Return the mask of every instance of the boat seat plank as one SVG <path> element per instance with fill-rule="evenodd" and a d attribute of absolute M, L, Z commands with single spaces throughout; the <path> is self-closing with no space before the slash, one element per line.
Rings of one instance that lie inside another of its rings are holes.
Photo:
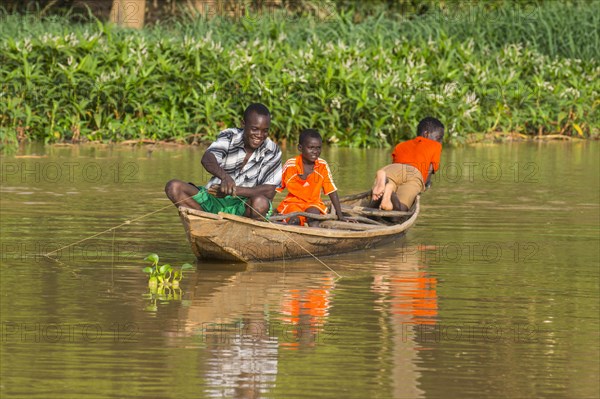
<path fill-rule="evenodd" d="M 319 214 L 314 214 L 306 212 L 294 212 L 287 214 L 278 214 L 270 217 L 269 221 L 273 222 L 277 222 L 282 221 L 289 218 L 299 216 L 303 216 L 309 219 L 324 221 L 329 220 L 337 220 L 337 216 L 334 214 L 329 214 L 325 215 Z M 368 218 L 356 215 L 349 215 L 348 217 L 349 221 L 345 223 L 352 222 L 356 222 L 369 224 L 374 225 L 384 225 L 386 224 Z"/>
<path fill-rule="evenodd" d="M 374 208 L 370 208 L 359 206 L 352 206 L 342 205 L 342 211 L 345 213 L 353 214 L 355 213 L 360 215 L 369 216 L 392 217 L 411 216 L 415 211 L 393 211 L 381 210 Z"/>
<path fill-rule="evenodd" d="M 324 228 L 345 230 L 360 231 L 378 229 L 382 227 L 381 225 L 377 225 L 360 223 L 351 223 L 339 221 L 335 221 L 325 221 L 320 223 L 318 227 Z"/>

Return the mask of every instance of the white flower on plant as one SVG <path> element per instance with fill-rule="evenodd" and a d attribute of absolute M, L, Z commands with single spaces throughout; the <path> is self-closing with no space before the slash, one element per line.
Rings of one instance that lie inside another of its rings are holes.
<path fill-rule="evenodd" d="M 449 96 L 453 95 L 456 91 L 458 87 L 458 84 L 455 82 L 451 82 L 453 83 L 447 83 L 443 86 L 443 90 L 442 91 L 444 96 Z"/>
<path fill-rule="evenodd" d="M 468 42 L 463 43 L 461 46 L 463 50 L 467 50 L 471 54 L 474 48 L 474 40 L 471 38 L 470 38 L 466 41 Z"/>
<path fill-rule="evenodd" d="M 111 76 L 108 74 L 104 72 L 102 72 L 96 79 L 97 82 L 103 84 L 101 83 L 105 83 L 111 80 Z"/>
<path fill-rule="evenodd" d="M 571 87 L 567 87 L 560 95 L 560 98 L 570 98 L 575 100 L 576 99 L 580 97 L 580 93 L 579 90 L 576 89 Z"/>
<path fill-rule="evenodd" d="M 273 91 L 266 85 L 266 83 L 259 79 L 258 78 L 259 88 L 259 95 L 262 96 L 263 90 L 270 94 L 271 95 L 273 95 Z"/>
<path fill-rule="evenodd" d="M 465 101 L 468 106 L 476 105 L 479 103 L 479 99 L 478 99 L 476 94 L 472 92 L 468 92 L 465 97 Z"/>
<path fill-rule="evenodd" d="M 28 39 L 25 39 L 23 45 L 25 50 L 27 50 L 27 52 L 31 52 L 32 48 L 32 43 L 30 38 L 26 38 Z"/>
<path fill-rule="evenodd" d="M 238 61 L 236 58 L 232 57 L 231 59 L 230 57 L 229 66 L 230 70 L 235 72 L 236 71 L 242 67 L 237 61 Z"/>
<path fill-rule="evenodd" d="M 444 100 L 444 96 L 443 96 L 439 94 L 429 94 L 429 99 L 433 100 L 438 103 L 441 104 L 443 104 Z"/>
<path fill-rule="evenodd" d="M 330 42 L 328 42 L 325 44 L 325 48 L 323 50 L 323 54 L 325 55 L 329 54 L 333 52 L 335 47 L 334 48 L 334 44 Z"/>
<path fill-rule="evenodd" d="M 463 113 L 463 118 L 471 118 L 471 114 L 477 111 L 479 107 L 478 106 L 479 100 L 476 95 L 475 93 L 470 92 L 469 91 L 465 97 L 465 102 L 468 107 Z"/>
<path fill-rule="evenodd" d="M 339 97 L 334 97 L 331 101 L 331 107 L 336 109 L 340 109 L 341 107 L 341 102 Z"/>
<path fill-rule="evenodd" d="M 454 137 L 458 136 L 458 132 L 456 130 L 456 121 L 453 121 L 450 126 L 449 131 L 450 135 L 453 137 Z"/>
<path fill-rule="evenodd" d="M 299 54 L 300 58 L 305 60 L 309 62 L 313 60 L 314 56 L 312 48 L 309 49 L 309 50 L 305 52 L 305 51 L 301 49 L 299 52 Z"/>
<path fill-rule="evenodd" d="M 74 33 L 70 33 L 69 35 L 65 36 L 64 40 L 66 40 L 64 41 L 72 46 L 76 46 L 79 45 L 79 41 Z"/>
<path fill-rule="evenodd" d="M 210 49 L 216 53 L 219 54 L 223 52 L 223 48 L 221 42 L 213 42 L 211 39 L 210 45 Z"/>
<path fill-rule="evenodd" d="M 538 84 L 538 87 L 540 87 L 550 92 L 553 92 L 555 88 L 554 87 L 552 84 L 546 81 L 542 82 L 541 84 L 542 85 Z"/>

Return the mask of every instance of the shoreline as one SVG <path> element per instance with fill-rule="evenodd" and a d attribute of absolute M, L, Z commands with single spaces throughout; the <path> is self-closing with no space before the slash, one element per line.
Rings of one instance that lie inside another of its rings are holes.
<path fill-rule="evenodd" d="M 444 143 L 448 146 L 456 146 L 480 144 L 494 144 L 536 142 L 569 142 L 596 141 L 600 140 L 600 136 L 582 137 L 570 136 L 562 134 L 558 134 L 538 135 L 534 136 L 517 133 L 495 132 L 497 133 L 478 133 L 468 134 L 464 142 Z M 103 142 L 99 141 L 61 142 L 48 143 L 44 143 L 36 141 L 25 141 L 14 144 L 5 144 L 3 148 L 8 148 L 12 147 L 16 149 L 28 145 L 44 144 L 44 146 L 57 147 L 98 146 L 148 146 L 171 147 L 192 147 L 208 145 L 213 142 L 209 140 L 195 140 L 191 143 L 174 140 L 162 140 L 141 139 L 137 140 L 131 140 Z M 282 148 L 288 147 L 287 141 L 275 142 Z M 387 148 L 392 146 L 387 144 L 377 148 Z M 351 147 L 341 146 L 338 148 L 353 148 Z"/>

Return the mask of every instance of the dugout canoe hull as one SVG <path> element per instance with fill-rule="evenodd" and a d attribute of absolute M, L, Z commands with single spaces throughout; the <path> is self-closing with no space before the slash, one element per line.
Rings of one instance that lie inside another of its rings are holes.
<path fill-rule="evenodd" d="M 420 208 L 420 200 L 418 196 L 411 211 L 396 224 L 375 226 L 363 231 L 356 231 L 334 228 L 314 228 L 271 223 L 253 220 L 249 218 L 222 213 L 214 214 L 179 206 L 179 213 L 194 254 L 200 259 L 213 259 L 242 262 L 273 261 L 305 257 L 338 254 L 375 247 L 401 238 L 416 221 Z M 351 206 L 364 206 L 364 193 L 360 195 L 340 198 L 342 205 Z"/>

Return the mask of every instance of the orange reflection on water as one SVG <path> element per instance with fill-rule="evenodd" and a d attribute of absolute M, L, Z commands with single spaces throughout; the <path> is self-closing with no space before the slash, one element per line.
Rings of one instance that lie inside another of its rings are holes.
<path fill-rule="evenodd" d="M 426 272 L 425 267 L 420 261 L 423 255 L 419 252 L 429 251 L 436 248 L 429 246 L 417 246 L 416 251 L 409 250 L 405 251 L 407 256 L 401 264 L 389 264 L 383 269 L 375 271 L 371 290 L 380 296 L 375 302 L 379 304 L 388 304 L 387 309 L 392 314 L 406 316 L 405 323 L 435 325 L 438 317 L 437 279 Z"/>
<path fill-rule="evenodd" d="M 331 302 L 331 294 L 335 284 L 333 276 L 328 275 L 323 278 L 321 283 L 318 288 L 304 289 L 290 289 L 284 294 L 280 312 L 282 316 L 281 320 L 293 327 L 288 330 L 291 339 L 284 340 L 280 345 L 293 349 L 297 349 L 302 343 L 311 346 L 317 341 L 318 334 L 323 331 L 323 327 L 326 322 Z"/>
<path fill-rule="evenodd" d="M 435 324 L 438 313 L 438 305 L 436 287 L 437 283 L 437 279 L 433 277 L 428 277 L 425 272 L 419 272 L 417 276 L 413 277 L 405 277 L 391 278 L 391 295 L 392 299 L 391 306 L 391 312 L 395 314 L 410 315 L 412 323 L 419 324 Z"/>

